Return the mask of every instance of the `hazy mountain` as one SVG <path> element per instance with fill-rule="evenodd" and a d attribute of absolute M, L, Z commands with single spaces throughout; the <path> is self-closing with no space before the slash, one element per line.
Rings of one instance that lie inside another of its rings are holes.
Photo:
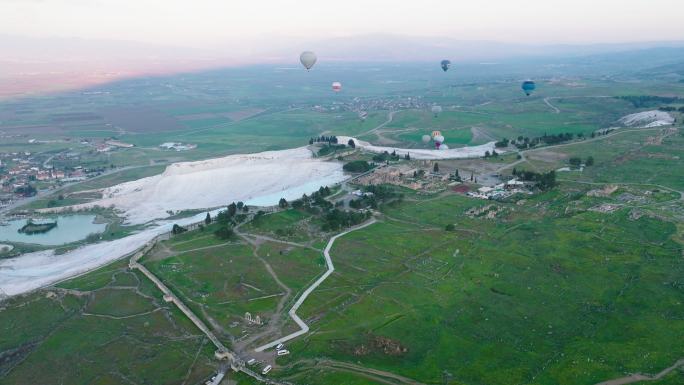
<path fill-rule="evenodd" d="M 321 57 L 325 57 L 331 60 L 360 61 L 432 61 L 447 58 L 453 61 L 482 61 L 532 57 L 575 57 L 599 54 L 606 54 L 662 47 L 684 48 L 684 41 L 578 45 L 562 44 L 535 45 L 488 41 L 467 41 L 446 37 L 412 37 L 392 35 L 362 35 L 364 36 L 345 37 L 292 44 L 286 44 L 278 50 L 269 49 L 270 57 L 292 58 L 292 53 L 307 49 L 314 50 Z M 266 48 L 261 52 L 267 52 Z M 256 52 L 260 52 L 257 47 Z"/>
<path fill-rule="evenodd" d="M 0 48 L 4 54 L 0 61 L 0 97 L 14 96 L 29 93 L 63 90 L 108 82 L 118 79 L 143 75 L 168 74 L 250 64 L 273 64 L 299 66 L 298 55 L 304 49 L 314 50 L 319 58 L 319 69 L 327 63 L 354 62 L 436 62 L 444 58 L 463 65 L 470 63 L 495 62 L 522 63 L 522 72 L 552 66 L 571 66 L 575 68 L 603 66 L 613 72 L 630 72 L 646 68 L 673 64 L 684 61 L 684 42 L 656 42 L 613 44 L 569 45 L 538 45 L 483 41 L 465 41 L 447 37 L 412 37 L 393 35 L 367 35 L 320 40 L 310 39 L 295 40 L 283 37 L 276 40 L 215 46 L 211 48 L 177 47 L 125 41 L 64 38 L 43 38 L 8 36 L 0 36 Z"/>

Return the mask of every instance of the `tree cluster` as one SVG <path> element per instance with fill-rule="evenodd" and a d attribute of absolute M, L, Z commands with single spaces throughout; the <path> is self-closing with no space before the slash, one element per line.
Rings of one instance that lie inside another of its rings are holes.
<path fill-rule="evenodd" d="M 24 197 L 31 197 L 35 195 L 36 195 L 37 191 L 35 187 L 30 184 L 25 184 L 27 185 L 20 186 L 16 188 L 15 187 L 14 193 L 18 194 Z"/>
<path fill-rule="evenodd" d="M 373 161 L 378 162 L 385 162 L 390 160 L 395 161 L 397 161 L 401 158 L 396 154 L 396 150 L 391 153 L 387 152 L 389 151 L 384 151 L 383 153 L 374 155 L 373 157 Z"/>
<path fill-rule="evenodd" d="M 607 129 L 593 132 L 590 134 L 591 138 L 596 138 L 594 137 L 598 136 L 606 135 L 614 131 L 616 129 L 612 129 L 611 128 Z"/>
<path fill-rule="evenodd" d="M 570 159 L 569 157 L 569 162 L 570 166 L 574 168 L 578 168 L 581 166 L 582 162 L 581 158 L 577 157 L 571 157 Z"/>
<path fill-rule="evenodd" d="M 350 227 L 361 223 L 370 218 L 371 214 L 369 211 L 364 212 L 348 211 L 344 211 L 334 208 L 326 213 L 323 218 L 324 222 L 321 228 L 325 231 L 332 231 Z"/>
<path fill-rule="evenodd" d="M 654 107 L 660 104 L 669 104 L 684 100 L 678 97 L 668 97 L 649 95 L 630 95 L 626 96 L 617 96 L 616 99 L 624 100 L 632 104 L 636 108 L 643 108 Z"/>
<path fill-rule="evenodd" d="M 326 145 L 318 150 L 317 155 L 319 156 L 323 156 L 328 155 L 337 151 L 345 148 L 345 145 L 341 144 L 328 144 L 330 145 Z"/>
<path fill-rule="evenodd" d="M 339 139 L 335 136 L 324 136 L 322 135 L 318 137 L 313 137 L 309 139 L 309 144 L 318 143 L 337 144 Z"/>
<path fill-rule="evenodd" d="M 172 227 L 172 234 L 176 235 L 179 234 L 183 233 L 187 231 L 187 229 L 178 225 L 179 224 L 174 224 Z"/>
<path fill-rule="evenodd" d="M 496 147 L 506 147 L 499 145 L 506 143 L 506 145 L 511 144 L 515 145 L 519 149 L 526 149 L 534 147 L 541 144 L 551 145 L 558 144 L 572 140 L 574 137 L 574 133 L 561 133 L 559 134 L 554 134 L 550 135 L 544 134 L 543 136 L 530 138 L 528 137 L 519 136 L 517 139 L 513 139 L 509 141 L 505 138 L 495 144 Z M 580 133 L 576 136 L 582 139 L 585 135 Z"/>
<path fill-rule="evenodd" d="M 510 142 L 509 139 L 505 138 L 502 139 L 502 140 L 495 142 L 495 147 L 498 148 L 503 148 L 508 146 Z"/>
<path fill-rule="evenodd" d="M 314 192 L 309 197 L 305 193 L 301 198 L 291 202 L 291 206 L 296 209 L 303 209 L 312 214 L 317 214 L 323 211 L 331 209 L 334 205 L 324 198 L 329 196 L 332 192 L 328 186 L 321 186 L 318 191 Z"/>
<path fill-rule="evenodd" d="M 351 161 L 347 163 L 342 167 L 344 171 L 361 173 L 362 172 L 366 172 L 370 170 L 374 167 L 374 165 L 364 160 L 358 160 L 354 161 Z"/>
<path fill-rule="evenodd" d="M 242 202 L 233 202 L 227 206 L 226 210 L 220 211 L 213 219 L 208 212 L 204 223 L 208 225 L 212 222 L 216 222 L 219 226 L 218 229 L 213 232 L 215 236 L 220 239 L 228 239 L 233 237 L 233 226 L 238 223 L 243 222 L 246 218 L 246 214 L 239 213 L 240 210 L 247 213 L 248 207 Z"/>
<path fill-rule="evenodd" d="M 539 173 L 531 171 L 523 170 L 525 171 L 518 171 L 514 168 L 513 174 L 523 181 L 529 181 L 536 182 L 539 189 L 543 191 L 549 190 L 556 186 L 556 174 L 554 170 L 550 171 L 546 173 Z"/>

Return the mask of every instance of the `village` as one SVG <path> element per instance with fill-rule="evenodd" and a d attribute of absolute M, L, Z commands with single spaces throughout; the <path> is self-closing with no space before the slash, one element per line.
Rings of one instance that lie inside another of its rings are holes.
<path fill-rule="evenodd" d="M 23 200 L 37 195 L 41 191 L 51 192 L 64 184 L 83 181 L 100 175 L 116 167 L 112 164 L 108 164 L 101 159 L 97 162 L 92 162 L 91 156 L 118 150 L 130 148 L 134 145 L 113 139 L 107 139 L 96 141 L 83 139 L 77 142 L 80 146 L 59 152 L 33 152 L 29 151 L 13 152 L 0 152 L 0 208 L 19 203 Z M 44 144 L 49 142 L 29 138 L 28 144 Z"/>

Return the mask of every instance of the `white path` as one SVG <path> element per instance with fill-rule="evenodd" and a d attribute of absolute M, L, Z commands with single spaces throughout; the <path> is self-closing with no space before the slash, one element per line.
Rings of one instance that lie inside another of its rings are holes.
<path fill-rule="evenodd" d="M 335 271 L 334 266 L 329 253 L 336 239 L 345 235 L 353 231 L 361 229 L 377 222 L 374 218 L 369 221 L 359 226 L 350 229 L 334 236 L 330 239 L 323 253 L 326 261 L 327 271 L 307 289 L 302 294 L 295 303 L 288 313 L 290 316 L 300 328 L 300 330 L 275 340 L 259 347 L 255 348 L 255 352 L 260 352 L 305 334 L 309 331 L 309 327 L 296 313 L 299 308 L 311 293 Z"/>

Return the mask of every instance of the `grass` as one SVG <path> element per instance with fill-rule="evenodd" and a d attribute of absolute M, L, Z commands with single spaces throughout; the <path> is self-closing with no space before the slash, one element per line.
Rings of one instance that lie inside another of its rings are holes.
<path fill-rule="evenodd" d="M 682 133 L 669 136 L 660 146 L 644 144 L 656 131 L 615 135 L 605 140 L 530 152 L 521 168 L 553 169 L 564 166 L 570 156 L 594 156 L 596 164 L 580 173 L 558 175 L 571 180 L 552 192 L 525 198 L 526 202 L 485 202 L 454 195 L 422 197 L 412 193 L 403 203 L 383 209 L 384 221 L 339 239 L 331 252 L 336 270 L 306 301 L 299 312 L 313 332 L 287 344 L 292 354 L 278 359 L 272 376 L 309 384 L 377 384 L 376 378 L 351 370 L 335 369 L 312 360 L 327 359 L 395 373 L 429 384 L 591 384 L 633 372 L 656 373 L 683 356 L 682 257 L 684 242 L 681 204 L 671 192 L 652 193 L 644 203 L 630 202 L 609 215 L 587 210 L 626 193 L 644 196 L 659 185 L 684 190 Z M 105 101 L 74 97 L 68 108 L 85 111 L 95 105 L 136 104 L 131 95 L 145 95 L 145 104 L 171 116 L 184 116 L 182 131 L 114 132 L 100 124 L 79 124 L 60 134 L 100 139 L 115 135 L 137 147 L 98 155 L 90 147 L 67 143 L 34 144 L 31 152 L 51 154 L 73 148 L 81 153 L 83 165 L 141 166 L 68 187 L 62 193 L 99 188 L 160 173 L 169 162 L 296 147 L 321 134 L 361 135 L 387 120 L 386 106 L 371 110 L 365 123 L 342 106 L 354 97 L 391 99 L 412 95 L 445 108 L 436 118 L 425 108 L 399 111 L 383 136 L 417 147 L 424 132 L 440 129 L 450 144 L 473 144 L 488 140 L 472 136 L 471 127 L 477 127 L 496 138 L 553 134 L 562 132 L 585 133 L 611 125 L 618 117 L 636 111 L 624 101 L 584 96 L 681 92 L 682 87 L 665 82 L 619 83 L 580 77 L 578 87 L 539 81 L 539 91 L 529 98 L 522 96 L 516 80 L 479 81 L 420 74 L 412 66 L 383 72 L 343 68 L 345 92 L 329 96 L 329 68 L 286 77 L 274 70 L 243 71 L 232 77 L 224 73 L 184 75 L 183 95 L 168 92 L 173 79 L 149 80 L 144 92 L 132 83 L 113 84 Z M 103 384 L 124 382 L 166 384 L 202 382 L 216 367 L 211 346 L 178 310 L 162 301 L 160 292 L 141 275 L 127 271 L 126 261 L 119 261 L 49 289 L 4 301 L 0 313 L 0 382 L 10 384 L 35 383 Z M 144 262 L 228 343 L 245 329 L 244 323 L 229 327 L 248 311 L 266 318 L 274 312 L 282 292 L 255 253 L 297 294 L 325 269 L 320 251 L 327 241 L 309 230 L 307 214 L 289 209 L 242 226 L 242 231 L 295 242 L 310 242 L 315 249 L 265 241 L 256 249 L 238 240 L 225 241 L 213 237 L 213 227 L 177 236 L 159 246 Z M 35 99 L 35 112 L 7 119 L 5 125 L 49 124 L 48 114 L 67 111 L 54 98 Z M 264 112 L 243 121 L 208 115 L 187 118 L 193 114 L 222 114 L 257 107 Z M 610 183 L 626 183 L 611 198 L 586 197 L 586 191 Z M 161 151 L 156 147 L 167 140 L 198 144 L 197 149 L 181 153 Z M 492 204 L 502 209 L 495 219 L 468 217 L 468 209 Z M 26 138 L 5 138 L 0 143 L 3 153 L 26 151 Z M 681 369 L 654 383 L 668 385 L 682 382 Z M 113 224 L 106 236 L 119 236 L 132 230 Z M 543 102 L 546 96 L 560 110 L 559 114 Z M 646 212 L 638 219 L 631 218 L 633 208 Z M 329 110 L 316 111 L 308 106 L 321 104 Z M 443 230 L 448 223 L 457 227 L 452 233 Z M 47 205 L 47 199 L 37 201 L 33 207 Z M 212 87 L 198 91 L 198 82 Z"/>
<path fill-rule="evenodd" d="M 186 252 L 158 261 L 152 261 L 144 263 L 152 272 L 163 280 L 176 294 L 180 295 L 197 314 L 203 315 L 226 328 L 231 322 L 241 318 L 246 311 L 263 316 L 271 314 L 278 300 L 277 296 L 261 299 L 256 299 L 281 293 L 281 289 L 270 278 L 264 266 L 252 256 L 252 249 L 242 244 L 230 244 L 213 248 Z"/>
<path fill-rule="evenodd" d="M 661 145 L 647 145 L 647 139 L 660 135 L 660 129 L 636 132 L 630 132 L 618 133 L 606 139 L 585 143 L 579 142 L 575 145 L 556 148 L 552 150 L 558 155 L 551 158 L 538 157 L 535 152 L 528 153 L 528 157 L 534 166 L 547 168 L 565 166 L 568 158 L 573 156 L 585 159 L 589 156 L 595 157 L 595 165 L 585 169 L 585 171 L 573 178 L 580 181 L 604 183 L 625 183 L 662 185 L 680 191 L 684 190 L 684 135 L 680 132 L 671 135 L 664 139 Z M 563 178 L 572 178 L 574 173 L 558 174 Z"/>
<path fill-rule="evenodd" d="M 311 215 L 301 210 L 291 209 L 287 210 L 265 215 L 250 222 L 243 227 L 244 231 L 251 233 L 264 235 L 285 240 L 297 242 L 303 242 L 309 240 L 311 236 L 309 232 L 309 221 Z"/>
<path fill-rule="evenodd" d="M 0 381 L 4 384 L 18 384 L 33 383 L 106 384 L 132 381 L 138 383 L 176 384 L 185 379 L 192 383 L 201 382 L 216 369 L 212 359 L 213 349 L 199 332 L 174 308 L 161 307 L 160 295 L 144 278 L 125 271 L 124 262 L 118 262 L 60 285 L 74 291 L 68 292 L 48 289 L 8 300 L 0 313 L 0 349 L 4 357 L 0 367 Z"/>
<path fill-rule="evenodd" d="M 305 301 L 300 311 L 304 319 L 313 319 L 316 332 L 290 345 L 293 355 L 282 362 L 324 356 L 389 371 L 429 383 L 440 382 L 443 368 L 453 374 L 454 383 L 473 384 L 504 383 L 591 384 L 632 371 L 657 372 L 684 355 L 677 341 L 684 337 L 680 290 L 663 282 L 675 282 L 684 272 L 678 262 L 682 248 L 669 239 L 675 230 L 673 224 L 645 218 L 630 222 L 625 212 L 608 215 L 587 212 L 568 217 L 560 214 L 566 201 L 556 202 L 542 215 L 527 215 L 539 210 L 534 205 L 508 206 L 509 214 L 503 220 L 465 219 L 462 214 L 477 201 L 451 197 L 389 209 L 387 214 L 415 225 L 390 220 L 340 239 L 331 252 L 338 271 Z M 407 350 L 395 355 L 376 343 L 380 336 Z M 458 231 L 450 234 L 436 229 L 456 221 Z M 550 196 L 537 199 L 549 202 Z"/>

